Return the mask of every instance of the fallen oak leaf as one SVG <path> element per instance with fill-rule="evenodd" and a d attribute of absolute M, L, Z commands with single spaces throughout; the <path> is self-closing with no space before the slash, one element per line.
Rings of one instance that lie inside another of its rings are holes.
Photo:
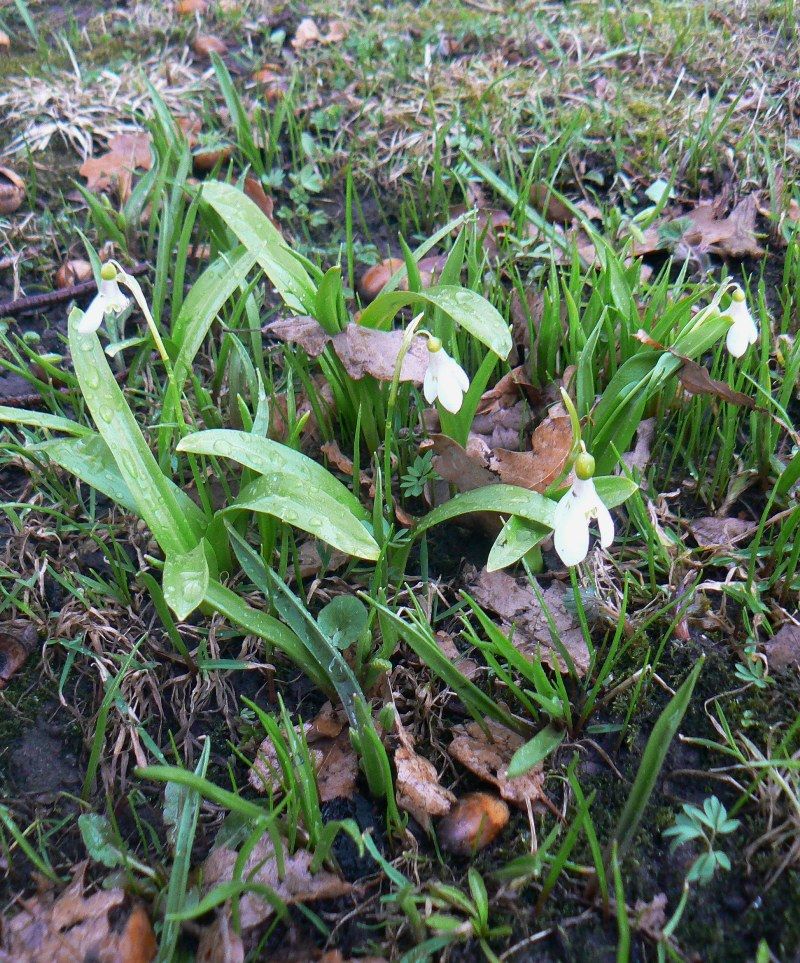
<path fill-rule="evenodd" d="M 800 626 L 791 622 L 786 622 L 775 635 L 764 644 L 764 650 L 771 668 L 782 670 L 793 668 L 800 663 Z"/>
<path fill-rule="evenodd" d="M 753 535 L 757 528 L 757 523 L 735 517 L 723 518 L 710 516 L 693 519 L 687 527 L 700 548 L 732 547 L 734 543 L 744 540 Z"/>
<path fill-rule="evenodd" d="M 56 273 L 55 280 L 56 287 L 60 289 L 72 286 L 93 279 L 93 270 L 90 262 L 82 259 L 72 259 L 63 263 L 58 269 Z"/>
<path fill-rule="evenodd" d="M 298 344 L 312 357 L 319 356 L 329 342 L 350 377 L 357 381 L 368 375 L 382 381 L 393 381 L 396 363 L 405 334 L 402 330 L 383 331 L 363 327 L 351 322 L 344 330 L 334 335 L 328 334 L 313 317 L 302 316 L 278 319 L 262 327 L 262 332 L 287 342 Z M 416 336 L 403 360 L 399 381 L 421 384 L 427 370 L 429 354 L 425 338 Z"/>
<path fill-rule="evenodd" d="M 265 191 L 261 183 L 256 177 L 249 175 L 245 178 L 244 187 L 244 192 L 260 209 L 273 224 L 276 228 L 280 228 L 273 215 L 274 209 L 274 201 Z"/>
<path fill-rule="evenodd" d="M 129 196 L 132 174 L 138 168 L 149 170 L 152 164 L 150 134 L 144 130 L 139 132 L 120 134 L 110 139 L 107 152 L 97 157 L 88 158 L 79 169 L 80 175 L 86 178 L 88 191 L 104 191 L 117 184 L 121 198 Z"/>
<path fill-rule="evenodd" d="M 679 381 L 685 390 L 692 395 L 706 395 L 718 398 L 729 403 L 752 409 L 757 407 L 755 400 L 751 397 L 730 387 L 727 383 L 713 378 L 705 367 L 689 359 L 683 359 L 683 364 L 678 374 Z"/>
<path fill-rule="evenodd" d="M 499 475 L 502 482 L 542 493 L 563 474 L 572 452 L 574 443 L 571 419 L 567 416 L 546 417 L 533 432 L 530 451 L 513 451 L 495 448 L 490 463 L 490 468 Z"/>
<path fill-rule="evenodd" d="M 701 203 L 685 216 L 691 224 L 684 233 L 684 241 L 692 247 L 725 257 L 739 258 L 762 256 L 764 251 L 755 238 L 755 223 L 759 200 L 758 193 L 752 193 L 742 200 L 736 205 L 727 217 L 718 217 L 723 201 L 720 197 L 709 203 Z"/>
<path fill-rule="evenodd" d="M 297 28 L 295 35 L 291 41 L 291 45 L 295 51 L 300 51 L 321 41 L 321 35 L 315 21 L 311 18 L 302 18 Z"/>
<path fill-rule="evenodd" d="M 401 745 L 396 750 L 394 756 L 396 771 L 396 800 L 399 807 L 412 815 L 419 825 L 426 831 L 430 829 L 432 816 L 442 816 L 449 812 L 456 798 L 453 793 L 441 786 L 435 766 L 428 760 L 421 756 L 409 745 Z"/>
<path fill-rule="evenodd" d="M 488 718 L 484 723 L 488 733 L 476 722 L 453 727 L 454 737 L 448 748 L 449 754 L 481 779 L 496 786 L 502 798 L 522 809 L 527 809 L 529 804 L 546 803 L 547 798 L 543 791 L 544 775 L 542 762 L 538 763 L 522 775 L 508 778 L 508 766 L 514 754 L 526 741 L 520 735 Z"/>
<path fill-rule="evenodd" d="M 313 875 L 310 870 L 313 858 L 307 850 L 299 849 L 292 854 L 284 854 L 282 874 L 269 836 L 265 834 L 254 846 L 241 873 L 242 880 L 270 889 L 287 905 L 345 896 L 353 887 L 335 873 L 322 869 Z M 236 851 L 225 846 L 212 850 L 202 866 L 204 896 L 218 885 L 233 881 L 238 855 Z M 258 893 L 246 892 L 240 898 L 240 926 L 243 931 L 259 925 L 272 917 L 275 911 L 271 903 Z"/>
<path fill-rule="evenodd" d="M 132 903 L 124 891 L 118 888 L 97 892 L 87 897 L 84 890 L 84 878 L 87 862 L 76 865 L 72 883 L 57 899 L 50 892 L 22 902 L 22 910 L 5 922 L 0 931 L 0 963 L 73 963 L 77 960 L 92 960 L 98 963 L 150 963 L 157 953 L 157 942 L 147 913 L 141 903 Z"/>
<path fill-rule="evenodd" d="M 541 657 L 542 661 L 562 671 L 566 668 L 553 640 L 548 619 L 536 594 L 528 582 L 521 583 L 503 571 L 489 572 L 484 568 L 466 579 L 466 589 L 474 601 L 497 615 L 503 631 L 509 634 L 512 628 L 511 643 L 527 658 Z M 590 655 L 579 624 L 565 604 L 566 594 L 560 583 L 554 583 L 542 592 L 542 598 L 556 629 L 558 642 L 571 658 L 578 673 L 584 675 L 590 665 Z"/>

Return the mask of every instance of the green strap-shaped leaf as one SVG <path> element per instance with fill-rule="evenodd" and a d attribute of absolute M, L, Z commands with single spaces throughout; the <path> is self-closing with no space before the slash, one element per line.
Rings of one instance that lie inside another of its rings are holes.
<path fill-rule="evenodd" d="M 172 388 L 179 394 L 187 377 L 194 359 L 206 336 L 211 325 L 226 302 L 245 282 L 256 261 L 255 254 L 242 247 L 228 253 L 223 253 L 201 274 L 187 295 L 171 333 L 171 340 L 180 347 L 173 368 Z"/>
<path fill-rule="evenodd" d="M 358 518 L 367 520 L 371 517 L 354 494 L 322 465 L 300 452 L 278 442 L 246 432 L 227 429 L 212 429 L 188 435 L 181 440 L 177 447 L 178 451 L 205 455 L 226 457 L 262 475 L 269 476 L 280 474 L 289 475 L 300 489 L 310 485 L 336 500 Z"/>
<path fill-rule="evenodd" d="M 180 554 L 188 551 L 196 545 L 202 533 L 194 518 L 187 513 L 176 495 L 175 486 L 161 472 L 110 368 L 96 333 L 80 334 L 76 326 L 83 313 L 76 309 L 69 314 L 69 341 L 75 372 L 87 404 L 100 433 L 108 445 L 125 483 L 134 499 L 139 513 L 166 554 Z"/>
<path fill-rule="evenodd" d="M 215 181 L 205 183 L 202 188 L 202 199 L 212 207 L 257 261 L 288 306 L 301 312 L 308 313 L 312 311 L 315 303 L 316 288 L 306 270 L 294 256 L 280 233 L 253 201 L 233 185 Z"/>
<path fill-rule="evenodd" d="M 32 427 L 63 432 L 75 436 L 90 435 L 94 433 L 91 429 L 66 418 L 46 413 L 5 406 L 0 406 L 0 422 L 8 423 L 16 425 L 26 425 Z"/>
<path fill-rule="evenodd" d="M 226 514 L 238 510 L 249 510 L 274 516 L 291 525 L 301 529 L 350 555 L 370 560 L 377 560 L 381 550 L 362 522 L 338 501 L 308 481 L 299 489 L 297 479 L 289 474 L 276 472 L 257 479 L 247 486 L 233 503 L 223 510 Z"/>
<path fill-rule="evenodd" d="M 32 446 L 31 450 L 44 452 L 51 461 L 73 474 L 82 481 L 101 492 L 132 513 L 139 514 L 139 507 L 123 478 L 111 452 L 101 435 L 87 428 L 87 435 L 78 438 L 54 439 Z M 168 484 L 184 513 L 199 530 L 205 523 L 205 516 L 197 504 L 181 489 L 167 479 Z"/>
<path fill-rule="evenodd" d="M 556 503 L 542 495 L 519 487 L 503 484 L 493 484 L 482 488 L 459 494 L 449 501 L 438 507 L 421 519 L 415 530 L 419 534 L 435 525 L 459 516 L 476 512 L 489 511 L 507 515 L 516 515 L 550 529 L 553 527 L 554 514 Z"/>
<path fill-rule="evenodd" d="M 513 515 L 505 523 L 490 551 L 487 561 L 487 570 L 491 572 L 505 568 L 517 562 L 544 539 L 549 533 L 549 529 L 544 526 Z"/>
<path fill-rule="evenodd" d="M 539 763 L 558 747 L 567 735 L 566 730 L 550 725 L 541 730 L 537 735 L 516 750 L 508 766 L 507 777 L 514 778 L 523 775 Z"/>
<path fill-rule="evenodd" d="M 512 348 L 512 341 L 508 325 L 497 310 L 481 295 L 471 290 L 454 285 L 441 285 L 419 292 L 394 292 L 382 293 L 363 312 L 359 322 L 363 327 L 384 328 L 402 307 L 413 305 L 425 306 L 429 304 L 436 306 L 503 359 L 507 358 Z"/>
<path fill-rule="evenodd" d="M 202 541 L 189 552 L 178 555 L 168 555 L 165 562 L 162 581 L 164 598 L 179 620 L 183 621 L 204 601 L 211 574 Z"/>

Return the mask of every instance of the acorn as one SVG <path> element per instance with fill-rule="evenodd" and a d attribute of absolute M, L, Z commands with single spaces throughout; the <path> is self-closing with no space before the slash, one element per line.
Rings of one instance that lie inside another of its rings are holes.
<path fill-rule="evenodd" d="M 359 283 L 359 290 L 364 300 L 369 301 L 374 300 L 395 273 L 406 264 L 400 258 L 388 258 L 367 270 L 362 276 Z"/>
<path fill-rule="evenodd" d="M 230 145 L 223 146 L 199 148 L 192 154 L 193 165 L 194 171 L 198 173 L 207 173 L 214 169 L 217 164 L 225 163 L 231 156 L 233 149 Z"/>
<path fill-rule="evenodd" d="M 61 289 L 75 285 L 92 279 L 93 275 L 92 265 L 89 261 L 82 259 L 71 259 L 63 263 L 58 269 L 56 273 L 55 280 L 56 287 Z"/>
<path fill-rule="evenodd" d="M 216 53 L 222 55 L 226 53 L 228 49 L 227 44 L 221 39 L 212 35 L 200 35 L 195 38 L 191 45 L 193 52 L 199 56 L 209 58 L 212 53 Z"/>
<path fill-rule="evenodd" d="M 510 817 L 509 808 L 505 802 L 496 796 L 485 792 L 471 792 L 462 797 L 438 823 L 437 832 L 439 841 L 443 848 L 456 855 L 469 856 L 493 842 L 508 823 Z"/>

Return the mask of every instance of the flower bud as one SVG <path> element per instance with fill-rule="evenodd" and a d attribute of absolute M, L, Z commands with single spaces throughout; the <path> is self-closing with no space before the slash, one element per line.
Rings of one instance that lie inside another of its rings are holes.
<path fill-rule="evenodd" d="M 574 468 L 577 478 L 584 481 L 593 478 L 595 471 L 595 460 L 593 456 L 584 450 L 577 457 L 574 464 Z"/>

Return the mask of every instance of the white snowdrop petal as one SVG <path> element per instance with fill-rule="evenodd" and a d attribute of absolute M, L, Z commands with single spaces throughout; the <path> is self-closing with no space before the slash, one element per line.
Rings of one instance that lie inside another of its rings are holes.
<path fill-rule="evenodd" d="M 613 542 L 615 532 L 613 519 L 607 507 L 598 499 L 596 509 L 597 515 L 597 519 L 600 535 L 600 543 L 605 548 L 609 547 Z"/>
<path fill-rule="evenodd" d="M 568 566 L 577 565 L 585 559 L 589 548 L 589 530 L 588 521 L 583 513 L 574 513 L 568 513 L 568 515 L 554 531 L 554 548 L 564 564 Z"/>
<path fill-rule="evenodd" d="M 456 382 L 461 389 L 462 393 L 466 393 L 469 389 L 469 380 L 468 376 L 462 367 L 458 363 L 451 359 L 452 365 L 452 373 Z"/>
<path fill-rule="evenodd" d="M 423 392 L 425 399 L 428 404 L 432 404 L 435 400 L 437 395 L 437 378 L 432 366 L 429 366 L 425 374 L 423 382 Z"/>
<path fill-rule="evenodd" d="M 740 325 L 735 323 L 728 330 L 726 337 L 726 346 L 729 352 L 733 357 L 738 358 L 743 356 L 751 342 L 748 330 Z"/>
<path fill-rule="evenodd" d="M 444 378 L 440 379 L 438 387 L 438 396 L 441 403 L 444 408 L 451 413 L 455 414 L 460 410 L 463 398 L 463 393 L 459 385 L 453 378 Z"/>
<path fill-rule="evenodd" d="M 98 294 L 92 301 L 83 315 L 77 323 L 77 331 L 81 334 L 88 334 L 96 331 L 100 326 L 103 320 L 106 310 L 106 306 L 102 295 Z"/>

